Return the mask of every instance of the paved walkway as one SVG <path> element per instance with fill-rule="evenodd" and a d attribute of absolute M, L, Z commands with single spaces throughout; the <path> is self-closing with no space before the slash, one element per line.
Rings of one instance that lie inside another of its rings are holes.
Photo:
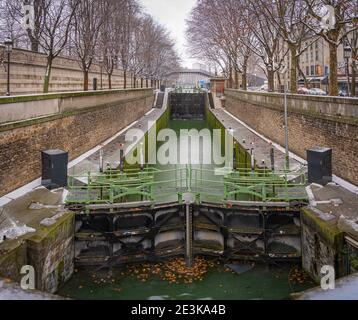
<path fill-rule="evenodd" d="M 233 134 L 235 139 L 243 148 L 248 149 L 254 148 L 254 156 L 258 167 L 271 167 L 270 152 L 272 147 L 274 148 L 275 162 L 275 170 L 280 171 L 284 170 L 285 166 L 285 153 L 281 150 L 276 147 L 276 145 L 264 138 L 259 136 L 252 130 L 225 110 L 219 107 L 212 111 L 220 122 L 228 129 L 232 128 L 234 130 Z M 302 164 L 298 161 L 292 157 L 290 157 L 290 170 L 294 171 L 302 168 Z"/>
<path fill-rule="evenodd" d="M 305 291 L 301 293 L 291 295 L 293 299 L 298 300 L 358 300 L 358 273 L 353 275 L 336 280 L 335 289 L 331 290 L 324 290 L 319 287 Z"/>
<path fill-rule="evenodd" d="M 21 289 L 20 285 L 6 280 L 0 279 L 0 300 L 66 300 L 68 299 L 55 295 L 54 295 L 36 290 L 32 290 L 26 291 Z"/>
<path fill-rule="evenodd" d="M 100 163 L 100 150 L 103 149 L 103 158 L 104 168 L 108 162 L 111 166 L 113 168 L 118 166 L 120 162 L 120 151 L 123 147 L 125 151 L 130 142 L 125 142 L 125 137 L 128 130 L 135 129 L 140 129 L 144 134 L 150 129 L 149 124 L 153 125 L 156 120 L 158 120 L 165 111 L 165 109 L 152 108 L 149 113 L 141 118 L 130 126 L 123 130 L 109 142 L 104 144 L 96 151 L 75 165 L 69 170 L 69 174 L 73 175 L 73 174 L 77 175 L 84 174 L 90 171 L 93 172 L 98 172 Z"/>

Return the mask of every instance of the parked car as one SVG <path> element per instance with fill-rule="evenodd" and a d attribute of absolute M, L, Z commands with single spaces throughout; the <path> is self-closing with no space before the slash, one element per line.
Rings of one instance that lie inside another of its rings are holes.
<path fill-rule="evenodd" d="M 259 91 L 263 91 L 267 92 L 268 90 L 268 86 L 269 85 L 265 84 L 260 87 Z"/>
<path fill-rule="evenodd" d="M 309 89 L 308 89 L 304 87 L 301 87 L 297 89 L 297 93 L 300 94 L 309 94 Z"/>
<path fill-rule="evenodd" d="M 339 92 L 339 96 L 345 97 L 348 96 L 347 91 L 343 90 L 340 90 Z"/>
<path fill-rule="evenodd" d="M 309 94 L 312 95 L 319 95 L 324 96 L 328 94 L 323 90 L 318 88 L 313 88 L 309 90 Z"/>

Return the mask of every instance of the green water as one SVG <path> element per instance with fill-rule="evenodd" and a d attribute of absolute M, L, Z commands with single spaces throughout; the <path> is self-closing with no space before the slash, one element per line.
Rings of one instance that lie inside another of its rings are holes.
<path fill-rule="evenodd" d="M 222 266 L 208 272 L 205 276 L 203 281 L 194 282 L 193 284 L 171 284 L 155 276 L 151 276 L 145 283 L 133 276 L 122 276 L 120 270 L 106 271 L 101 271 L 79 270 L 73 277 L 59 292 L 60 295 L 76 299 L 94 299 L 98 300 L 102 299 L 119 300 L 196 300 L 200 299 L 207 300 L 237 300 L 264 299 L 275 300 L 288 299 L 291 293 L 305 290 L 314 286 L 314 283 L 310 280 L 306 280 L 304 283 L 300 284 L 289 281 L 289 274 L 292 266 L 286 265 L 271 267 L 263 265 L 259 265 L 248 271 L 240 275 L 225 271 Z"/>

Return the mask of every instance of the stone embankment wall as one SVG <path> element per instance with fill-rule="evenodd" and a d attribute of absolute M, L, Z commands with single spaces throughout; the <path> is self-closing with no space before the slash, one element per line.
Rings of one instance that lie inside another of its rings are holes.
<path fill-rule="evenodd" d="M 333 170 L 335 174 L 349 181 L 354 184 L 358 185 L 358 172 L 357 168 L 358 158 L 358 99 L 348 98 L 299 95 L 288 95 L 289 123 L 289 144 L 290 150 L 306 159 L 306 150 L 318 146 L 329 147 L 333 149 Z M 226 89 L 226 109 L 251 127 L 279 144 L 284 145 L 284 98 L 282 94 L 276 93 L 263 93 Z"/>
<path fill-rule="evenodd" d="M 318 284 L 323 275 L 321 271 L 324 266 L 332 266 L 335 270 L 335 276 L 338 278 L 346 275 L 345 259 L 344 252 L 344 232 L 338 229 L 334 222 L 328 221 L 324 221 L 318 217 L 316 213 L 312 209 L 306 207 L 301 209 L 302 235 L 302 266 Z"/>
<path fill-rule="evenodd" d="M 46 68 L 46 55 L 42 53 L 38 53 L 20 49 L 14 49 L 11 54 L 10 74 L 11 92 L 13 95 L 43 93 L 43 85 Z M 61 56 L 54 59 L 51 75 L 49 92 L 59 92 L 83 90 L 84 74 L 80 67 L 79 61 L 69 57 Z M 90 69 L 89 76 L 89 88 L 93 90 L 93 79 L 97 78 L 97 89 L 109 89 L 109 83 L 107 73 L 103 67 L 97 63 L 93 63 Z M 0 45 L 0 96 L 5 94 L 7 83 L 7 57 L 4 53 L 4 47 Z M 115 69 L 111 77 L 112 89 L 120 89 L 124 88 L 124 72 L 119 69 Z M 130 74 L 126 74 L 127 88 L 134 88 L 134 79 Z M 137 87 L 141 87 L 141 80 L 137 79 Z M 144 78 L 143 87 L 148 85 Z M 150 79 L 148 84 L 150 87 Z"/>
<path fill-rule="evenodd" d="M 69 152 L 69 158 L 73 159 L 86 152 L 95 146 L 101 143 L 142 116 L 152 108 L 154 98 L 153 89 L 131 89 L 127 90 L 118 90 L 82 92 L 26 96 L 20 96 L 8 98 L 0 98 L 0 196 L 4 195 L 39 177 L 41 173 L 41 151 L 49 149 L 62 149 Z"/>

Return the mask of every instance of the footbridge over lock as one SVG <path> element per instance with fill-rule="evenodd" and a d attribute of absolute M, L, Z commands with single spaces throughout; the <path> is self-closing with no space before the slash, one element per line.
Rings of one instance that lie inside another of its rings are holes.
<path fill-rule="evenodd" d="M 300 237 L 300 208 L 307 204 L 305 168 L 279 168 L 277 163 L 268 165 L 257 160 L 239 141 L 235 141 L 231 168 L 204 163 L 201 155 L 199 163 L 188 163 L 149 164 L 150 134 L 156 136 L 162 128 L 171 129 L 175 132 L 194 129 L 220 130 L 224 141 L 225 126 L 216 112 L 210 108 L 208 93 L 167 93 L 161 109 L 156 110 L 157 114 L 156 124 L 148 129 L 133 152 L 145 153 L 140 164 L 132 165 L 128 163 L 129 153 L 119 152 L 119 161 L 99 170 L 92 170 L 69 173 L 67 206 L 76 213 L 76 262 L 80 265 L 112 266 L 133 261 L 151 261 L 172 256 L 185 255 L 189 265 L 194 255 L 209 255 L 225 259 L 274 260 L 295 260 L 301 258 Z M 159 141 L 155 151 L 160 149 L 166 141 Z M 178 142 L 178 154 L 184 151 Z"/>

